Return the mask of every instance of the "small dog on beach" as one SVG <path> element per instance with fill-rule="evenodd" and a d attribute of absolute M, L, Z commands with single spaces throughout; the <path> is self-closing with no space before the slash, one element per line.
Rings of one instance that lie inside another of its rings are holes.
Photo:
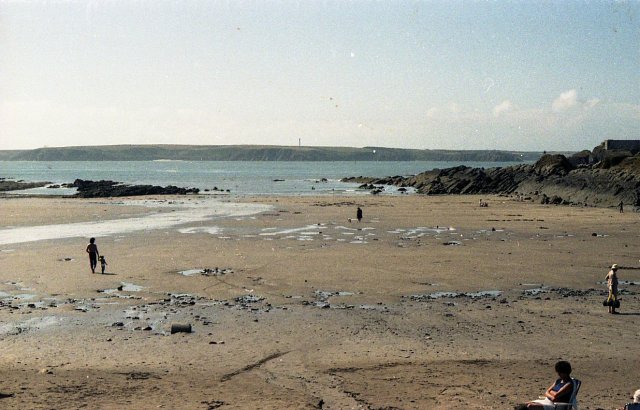
<path fill-rule="evenodd" d="M 105 257 L 102 255 L 98 257 L 100 258 L 99 259 L 101 267 L 101 273 L 104 275 L 107 264 Z"/>

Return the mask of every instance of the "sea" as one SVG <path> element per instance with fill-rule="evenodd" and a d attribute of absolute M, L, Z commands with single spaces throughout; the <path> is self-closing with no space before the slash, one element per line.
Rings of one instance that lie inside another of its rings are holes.
<path fill-rule="evenodd" d="M 303 161 L 269 162 L 255 161 L 189 161 L 157 160 L 146 161 L 0 161 L 0 178 L 30 182 L 48 181 L 53 185 L 72 182 L 76 179 L 93 180 L 111 180 L 127 184 L 172 185 L 188 188 L 199 188 L 202 194 L 261 195 L 304 195 L 369 193 L 358 189 L 359 184 L 339 182 L 343 177 L 362 176 L 379 177 L 413 175 L 437 168 L 441 169 L 462 165 L 487 168 L 515 165 L 511 162 L 447 162 L 425 161 L 342 161 L 338 162 L 318 161 L 311 162 Z M 10 192 L 15 195 L 27 194 L 38 195 L 72 195 L 76 190 L 72 188 L 52 188 L 44 187 L 27 190 Z M 383 194 L 398 194 L 396 187 L 385 187 Z"/>
<path fill-rule="evenodd" d="M 181 235 L 204 233 L 221 237 L 225 235 L 216 221 L 222 218 L 254 218 L 257 214 L 271 210 L 271 206 L 250 201 L 232 201 L 233 197 L 264 195 L 294 196 L 313 195 L 368 195 L 370 191 L 357 188 L 360 184 L 339 182 L 342 178 L 352 176 L 384 177 L 401 175 L 408 176 L 436 168 L 442 169 L 462 165 L 484 168 L 513 165 L 513 163 L 453 162 L 382 162 L 296 162 L 160 161 L 93 162 L 71 161 L 40 162 L 0 161 L 0 178 L 30 182 L 48 182 L 52 185 L 71 183 L 76 179 L 93 180 L 110 180 L 128 184 L 171 185 L 200 189 L 203 196 L 181 200 L 147 199 L 129 199 L 112 203 L 113 206 L 126 205 L 153 208 L 141 216 L 71 223 L 28 226 L 12 226 L 10 218 L 0 220 L 0 254 L 14 251 L 6 245 L 46 240 L 94 237 L 122 237 L 133 232 L 163 229 Z M 76 188 L 43 188 L 5 192 L 6 195 L 74 195 Z M 399 195 L 398 187 L 386 186 L 380 195 Z M 172 213 L 159 213 L 152 210 L 170 206 Z M 292 231 L 308 230 L 307 226 Z"/>

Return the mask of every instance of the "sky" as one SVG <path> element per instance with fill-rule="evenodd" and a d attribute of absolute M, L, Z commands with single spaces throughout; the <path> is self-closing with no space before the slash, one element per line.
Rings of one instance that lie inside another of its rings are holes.
<path fill-rule="evenodd" d="M 605 139 L 640 139 L 640 1 L 408 1 L 392 0 L 364 1 L 276 0 L 246 1 L 84 0 L 0 0 L 0 149 L 29 149 L 49 146 L 151 144 L 354 146 L 375 146 L 426 149 L 589 150 Z"/>

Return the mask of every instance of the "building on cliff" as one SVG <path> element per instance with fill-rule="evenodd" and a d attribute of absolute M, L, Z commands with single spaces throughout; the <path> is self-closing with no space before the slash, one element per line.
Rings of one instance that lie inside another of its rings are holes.
<path fill-rule="evenodd" d="M 640 140 L 618 140 L 608 139 L 603 142 L 603 146 L 604 150 L 608 151 L 613 150 L 622 150 L 629 151 L 634 154 L 640 152 Z"/>

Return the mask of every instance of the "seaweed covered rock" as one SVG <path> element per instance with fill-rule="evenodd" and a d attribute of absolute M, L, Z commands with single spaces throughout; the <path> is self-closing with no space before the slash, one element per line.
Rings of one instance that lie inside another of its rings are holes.
<path fill-rule="evenodd" d="M 564 155 L 556 154 L 557 155 L 545 154 L 535 163 L 533 168 L 535 173 L 541 176 L 547 177 L 553 175 L 567 175 L 574 167 L 568 159 Z"/>
<path fill-rule="evenodd" d="M 76 179 L 72 185 L 79 192 L 74 196 L 85 198 L 108 197 L 140 196 L 149 195 L 176 195 L 197 194 L 200 190 L 196 188 L 182 188 L 171 185 L 164 187 L 149 185 L 130 185 L 108 180 L 93 181 L 87 180 Z"/>

